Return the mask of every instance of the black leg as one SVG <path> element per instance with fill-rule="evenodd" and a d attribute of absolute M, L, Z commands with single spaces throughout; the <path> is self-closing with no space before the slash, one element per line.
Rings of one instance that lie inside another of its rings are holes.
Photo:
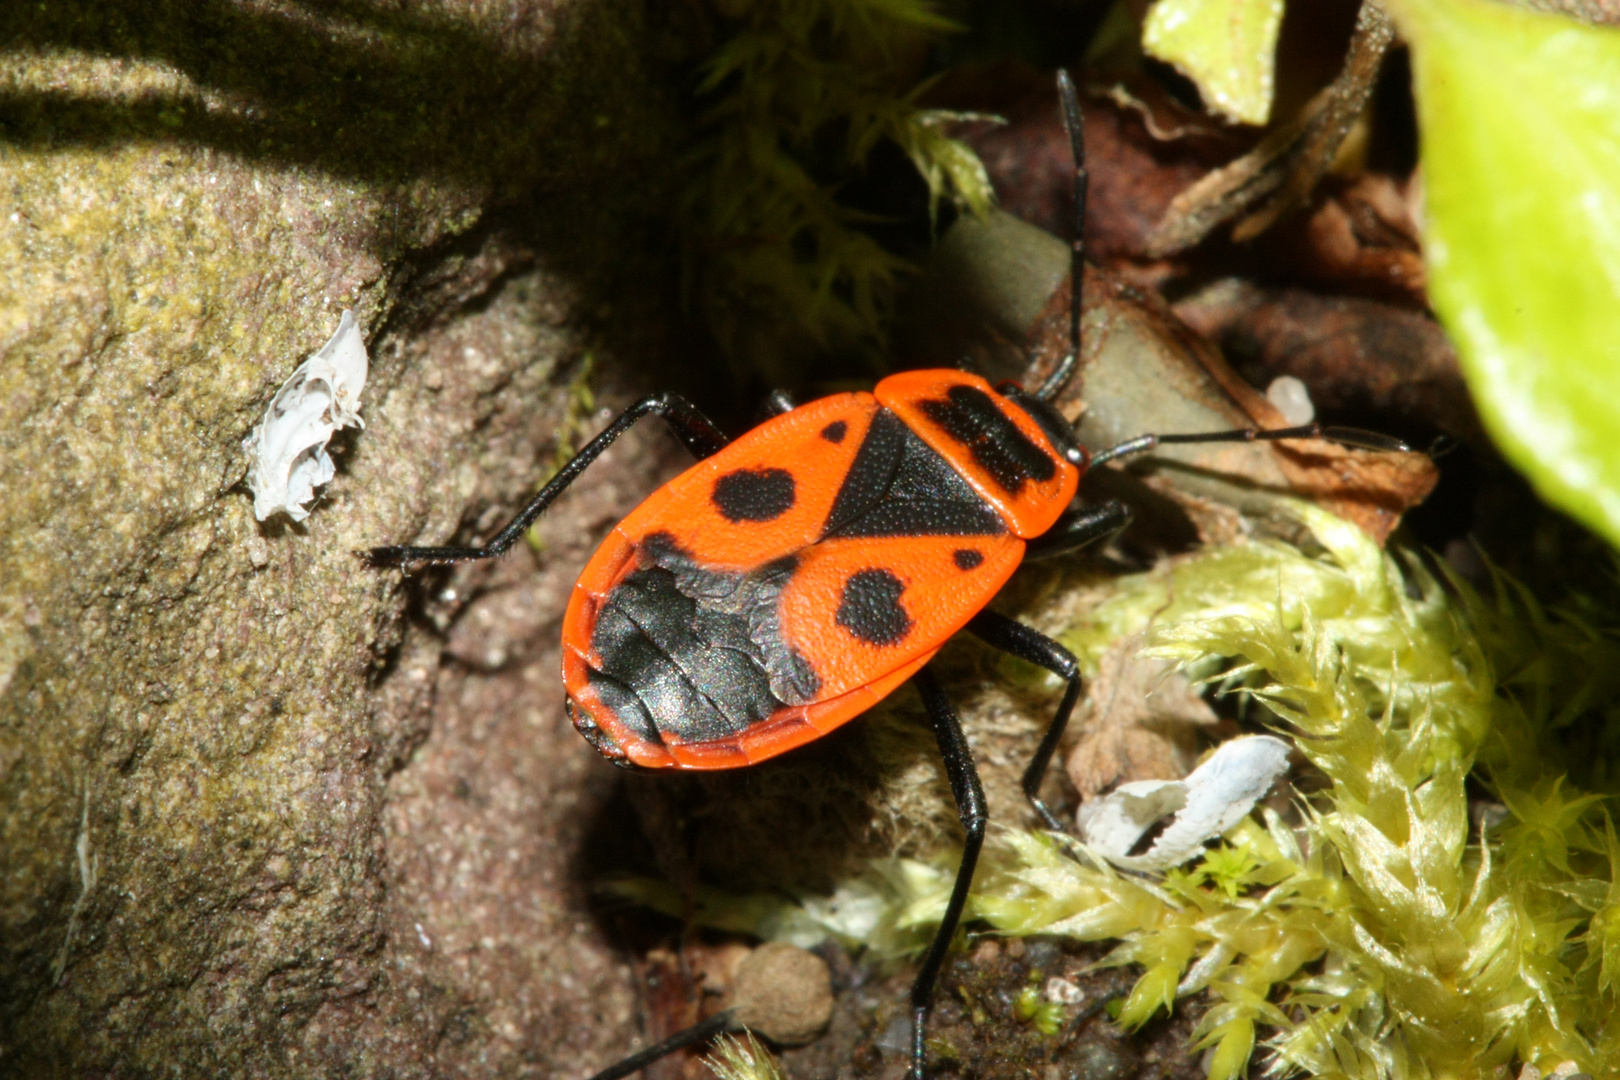
<path fill-rule="evenodd" d="M 1049 829 L 1062 832 L 1065 827 L 1040 797 L 1040 788 L 1081 692 L 1082 680 L 1077 660 L 1071 652 L 1059 643 L 1036 630 L 1005 616 L 987 610 L 979 613 L 966 626 L 969 631 L 991 646 L 1048 670 L 1066 680 L 1067 686 L 1054 716 L 1022 777 L 1022 787 L 1029 801 Z"/>
<path fill-rule="evenodd" d="M 1132 520 L 1132 510 L 1115 499 L 1097 506 L 1086 506 L 1061 518 L 1051 530 L 1029 542 L 1025 555 L 1025 561 L 1048 558 L 1077 550 L 1114 534 L 1125 528 Z"/>
<path fill-rule="evenodd" d="M 1084 269 L 1083 225 L 1088 192 L 1088 175 L 1084 163 L 1083 127 L 1076 92 L 1067 72 L 1060 68 L 1057 77 L 1062 116 L 1071 146 L 1073 211 L 1071 249 L 1070 350 L 1034 395 L 1045 401 L 1053 401 L 1071 379 L 1079 360 L 1081 349 L 1081 322 Z"/>
<path fill-rule="evenodd" d="M 651 413 L 663 418 L 677 438 L 699 459 L 706 458 L 725 446 L 728 440 L 703 414 L 683 398 L 667 393 L 644 398 L 630 407 L 560 469 L 532 500 L 493 538 L 483 547 L 432 547 L 390 546 L 376 547 L 360 554 L 373 566 L 400 566 L 417 562 L 444 564 L 496 557 L 508 549 L 566 488 L 617 439 L 637 421 Z"/>
<path fill-rule="evenodd" d="M 926 1049 L 926 1029 L 935 982 L 964 910 L 988 820 L 987 805 L 971 753 L 954 709 L 936 677 L 926 667 L 913 676 L 933 725 L 965 836 L 963 852 L 953 889 L 940 925 L 911 990 L 910 1000 L 913 1020 L 911 1069 L 908 1080 L 924 1080 Z"/>
<path fill-rule="evenodd" d="M 761 410 L 765 418 L 772 418 L 791 411 L 798 406 L 793 397 L 786 389 L 776 388 L 769 393 L 764 400 Z"/>
<path fill-rule="evenodd" d="M 733 1028 L 732 1011 L 727 1010 L 681 1031 L 658 1043 L 624 1059 L 594 1075 L 590 1080 L 617 1080 L 637 1072 L 656 1061 L 676 1051 L 708 1040 Z"/>
<path fill-rule="evenodd" d="M 1183 434 L 1149 434 L 1136 437 L 1092 455 L 1089 463 L 1094 466 L 1113 459 L 1150 450 L 1160 445 L 1220 442 L 1269 441 L 1285 439 L 1315 439 L 1373 451 L 1410 452 L 1411 448 L 1400 440 L 1388 435 L 1356 428 L 1328 426 L 1314 423 L 1283 429 L 1261 429 L 1249 428 L 1215 432 Z"/>

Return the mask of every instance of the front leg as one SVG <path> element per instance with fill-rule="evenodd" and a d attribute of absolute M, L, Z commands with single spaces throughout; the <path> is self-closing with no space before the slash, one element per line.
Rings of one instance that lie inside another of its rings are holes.
<path fill-rule="evenodd" d="M 700 460 L 720 451 L 728 441 L 715 425 L 694 406 L 677 395 L 667 393 L 645 397 L 623 412 L 600 434 L 569 460 L 527 505 L 483 547 L 377 546 L 359 554 L 372 566 L 404 566 L 414 563 L 449 564 L 496 557 L 505 552 L 585 469 L 637 421 L 650 414 L 663 418 L 675 436 Z"/>
<path fill-rule="evenodd" d="M 1041 667 L 1066 680 L 1066 688 L 1055 714 L 1022 777 L 1022 787 L 1030 803 L 1047 827 L 1055 831 L 1064 831 L 1064 826 L 1039 795 L 1042 783 L 1078 700 L 1083 684 L 1077 659 L 1070 651 L 1058 642 L 1034 629 L 998 613 L 986 610 L 981 612 L 968 623 L 966 629 L 993 647 Z"/>
<path fill-rule="evenodd" d="M 1127 527 L 1133 518 L 1130 508 L 1116 499 L 1096 506 L 1085 506 L 1066 514 L 1046 533 L 1031 540 L 1026 548 L 1025 561 L 1055 557 L 1086 547 L 1115 534 Z"/>

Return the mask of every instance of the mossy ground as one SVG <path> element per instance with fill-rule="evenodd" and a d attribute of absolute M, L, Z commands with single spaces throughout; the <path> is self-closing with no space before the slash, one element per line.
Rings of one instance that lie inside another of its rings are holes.
<path fill-rule="evenodd" d="M 1275 542 L 1214 549 L 1117 582 L 1113 592 L 1081 616 L 1065 639 L 1083 658 L 1146 626 L 1150 651 L 1176 659 L 1258 706 L 1250 718 L 1293 738 L 1299 756 L 1292 801 L 1240 825 L 1190 867 L 1145 877 L 1116 871 L 1083 849 L 1013 827 L 993 832 L 968 911 L 1000 933 L 1118 942 L 1101 964 L 1140 966 L 1116 1019 L 1128 1030 L 1192 1004 L 1200 1014 L 1187 1049 L 1209 1049 L 1204 1068 L 1214 1080 L 1246 1075 L 1259 1045 L 1266 1068 L 1356 1080 L 1485 1075 L 1517 1061 L 1549 1072 L 1567 1061 L 1600 1078 L 1620 1072 L 1615 1024 L 1620 948 L 1611 929 L 1619 891 L 1610 769 L 1590 766 L 1589 747 L 1606 763 L 1617 735 L 1609 693 L 1615 640 L 1572 612 L 1548 612 L 1504 576 L 1487 602 L 1458 578 L 1441 583 L 1413 556 L 1399 564 L 1346 522 L 1300 507 L 1324 552 L 1310 557 Z M 826 897 L 753 910 L 754 930 L 806 940 L 825 933 L 884 955 L 923 946 L 949 892 L 955 862 L 948 853 L 919 861 L 881 858 Z M 730 910 L 717 895 L 704 912 Z"/>

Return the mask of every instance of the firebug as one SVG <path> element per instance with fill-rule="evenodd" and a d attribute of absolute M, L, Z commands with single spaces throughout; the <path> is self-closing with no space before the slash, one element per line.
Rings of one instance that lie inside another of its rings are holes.
<path fill-rule="evenodd" d="M 498 535 L 481 547 L 376 547 L 363 554 L 374 565 L 444 564 L 499 556 L 625 431 L 646 415 L 660 416 L 699 462 L 648 497 L 606 537 L 573 589 L 561 626 L 567 714 L 595 749 L 616 764 L 631 768 L 706 770 L 747 767 L 805 744 L 862 714 L 909 680 L 917 686 L 930 717 L 965 834 L 962 858 L 946 911 L 911 989 L 911 1080 L 924 1077 L 926 1027 L 934 984 L 964 907 L 989 816 L 980 781 L 954 708 L 927 663 L 959 629 L 1058 675 L 1066 690 L 1022 778 L 1023 790 L 1048 828 L 1063 828 L 1038 791 L 1082 689 L 1078 660 L 1058 642 L 986 607 L 1021 562 L 1077 550 L 1115 533 L 1131 520 L 1124 504 L 1076 505 L 1076 492 L 1088 467 L 1167 443 L 1318 438 L 1375 450 L 1406 450 L 1404 444 L 1373 432 L 1312 426 L 1142 437 L 1091 454 L 1051 403 L 1073 374 L 1080 352 L 1081 223 L 1087 189 L 1077 101 L 1067 74 L 1059 73 L 1060 98 L 1075 160 L 1070 353 L 1035 391 L 956 370 L 907 371 L 882 379 L 871 392 L 843 393 L 786 410 L 732 441 L 692 405 L 671 393 L 647 397 L 632 405 L 566 464 Z M 661 1055 L 725 1030 L 724 1014 L 610 1067 L 594 1080 L 625 1076 Z"/>

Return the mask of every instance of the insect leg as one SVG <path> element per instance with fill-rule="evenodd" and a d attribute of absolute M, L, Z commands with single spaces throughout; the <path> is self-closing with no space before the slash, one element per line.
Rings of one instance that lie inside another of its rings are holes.
<path fill-rule="evenodd" d="M 640 1070 L 671 1053 L 706 1041 L 733 1028 L 732 1010 L 726 1010 L 683 1030 L 644 1050 L 625 1058 L 594 1075 L 590 1080 L 619 1080 Z"/>
<path fill-rule="evenodd" d="M 664 419 L 675 436 L 699 459 L 706 458 L 724 447 L 728 440 L 696 407 L 677 395 L 666 393 L 645 397 L 627 409 L 600 434 L 569 460 L 522 510 L 483 547 L 443 547 L 379 546 L 359 554 L 372 566 L 400 566 L 417 562 L 444 564 L 495 557 L 505 552 L 574 480 L 635 422 L 652 413 Z"/>
<path fill-rule="evenodd" d="M 1116 499 L 1096 506 L 1086 506 L 1061 518 L 1050 531 L 1028 542 L 1024 560 L 1042 559 L 1064 554 L 1090 545 L 1124 529 L 1132 519 L 1132 510 Z"/>
<path fill-rule="evenodd" d="M 1022 786 L 1027 798 L 1048 828 L 1063 832 L 1064 826 L 1040 797 L 1040 787 L 1082 690 L 1082 680 L 1077 660 L 1071 652 L 1059 643 L 1036 630 L 1008 617 L 987 610 L 979 613 L 967 625 L 967 630 L 991 646 L 1052 672 L 1067 681 L 1065 692 L 1054 716 L 1022 777 Z"/>
<path fill-rule="evenodd" d="M 972 756 L 954 709 L 935 675 L 926 667 L 913 676 L 933 726 L 965 835 L 961 862 L 945 913 L 911 990 L 912 1030 L 912 1064 L 907 1080 L 924 1080 L 926 1026 L 937 976 L 957 928 L 967 898 L 988 821 L 987 804 Z"/>
<path fill-rule="evenodd" d="M 764 400 L 761 411 L 766 418 L 770 418 L 781 415 L 791 411 L 797 407 L 793 395 L 783 388 L 776 388 L 771 391 Z"/>

